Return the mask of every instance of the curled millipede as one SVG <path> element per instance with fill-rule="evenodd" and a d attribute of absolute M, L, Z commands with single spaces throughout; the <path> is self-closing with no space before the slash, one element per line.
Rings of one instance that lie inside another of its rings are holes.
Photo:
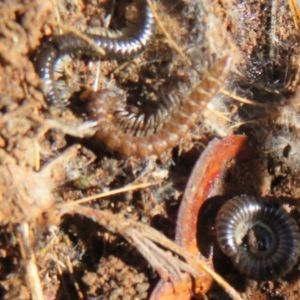
<path fill-rule="evenodd" d="M 89 43 L 73 33 L 69 33 L 61 35 L 56 35 L 52 36 L 42 43 L 33 60 L 38 74 L 42 80 L 42 87 L 47 99 L 50 103 L 58 105 L 62 102 L 54 80 L 55 67 L 60 58 L 65 55 L 81 55 L 83 54 L 99 58 L 99 54 Z M 154 18 L 150 9 L 145 0 L 137 0 L 138 17 L 137 24 L 135 29 L 127 28 L 118 33 L 114 31 L 108 31 L 107 36 L 103 36 L 94 34 L 87 34 L 88 37 L 99 47 L 105 51 L 105 58 L 118 58 L 122 59 L 132 57 L 140 53 L 153 37 L 154 31 Z"/>
<path fill-rule="evenodd" d="M 167 99 L 162 99 L 156 110 L 152 112 L 147 111 L 134 112 L 115 106 L 103 96 L 106 91 L 99 91 L 90 94 L 90 101 L 88 105 L 88 112 L 97 123 L 99 129 L 95 135 L 98 140 L 106 144 L 110 149 L 128 156 L 132 155 L 140 157 L 145 157 L 152 154 L 158 155 L 169 148 L 173 148 L 195 123 L 205 104 L 213 98 L 223 84 L 229 73 L 231 58 L 227 56 L 219 60 L 210 72 L 192 91 L 187 97 L 181 97 L 170 93 Z M 36 69 L 42 80 L 44 92 L 48 101 L 53 104 L 60 105 L 62 101 L 58 91 L 58 86 L 54 80 L 55 67 L 64 54 L 77 55 L 82 54 L 99 57 L 94 48 L 86 41 L 72 33 L 68 33 L 63 35 L 53 36 L 43 43 L 34 59 Z M 150 41 L 154 33 L 154 18 L 146 0 L 137 0 L 137 7 L 139 12 L 137 27 L 133 30 L 127 28 L 118 35 L 110 36 L 103 36 L 92 34 L 87 34 L 97 45 L 104 50 L 106 58 L 118 58 L 122 59 L 131 57 L 141 52 Z"/>
<path fill-rule="evenodd" d="M 188 131 L 195 123 L 204 106 L 213 98 L 223 84 L 227 77 L 230 70 L 231 62 L 231 57 L 227 56 L 219 60 L 202 82 L 192 89 L 192 92 L 178 103 L 178 107 L 174 110 L 174 104 L 170 102 L 170 113 L 166 121 L 163 125 L 151 130 L 152 125 L 155 121 L 148 124 L 147 119 L 143 114 L 134 116 L 131 115 L 131 119 L 127 121 L 128 125 L 118 124 L 118 114 L 120 113 L 115 107 L 113 111 L 111 104 L 102 96 L 102 92 L 93 92 L 89 95 L 90 99 L 88 107 L 88 110 L 92 118 L 98 122 L 99 129 L 95 134 L 95 138 L 106 144 L 110 149 L 128 156 L 132 156 L 145 157 L 152 154 L 159 155 L 167 149 L 175 147 L 179 142 L 180 139 L 186 135 Z M 140 132 L 149 131 L 149 134 L 141 135 L 136 135 L 126 132 L 126 128 L 136 125 Z M 165 109 L 166 107 L 164 102 L 164 106 L 158 109 L 152 119 L 155 120 L 157 115 L 166 115 Z M 123 117 L 123 122 L 127 122 Z"/>
<path fill-rule="evenodd" d="M 274 206 L 268 199 L 257 199 L 251 196 L 246 195 L 242 195 L 233 198 L 224 204 L 218 213 L 216 220 L 216 231 L 218 244 L 223 252 L 231 258 L 236 268 L 242 273 L 251 278 L 261 280 L 266 280 L 275 279 L 283 276 L 291 270 L 298 260 L 300 253 L 300 236 L 299 229 L 294 219 L 291 218 L 286 211 L 279 207 Z"/>

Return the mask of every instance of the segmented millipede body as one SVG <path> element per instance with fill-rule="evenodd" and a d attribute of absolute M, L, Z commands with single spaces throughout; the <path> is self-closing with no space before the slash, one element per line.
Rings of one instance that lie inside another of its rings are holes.
<path fill-rule="evenodd" d="M 81 55 L 83 54 L 99 58 L 99 54 L 89 43 L 73 33 L 68 33 L 61 35 L 54 35 L 49 38 L 42 44 L 34 58 L 34 63 L 37 71 L 43 82 L 43 89 L 47 99 L 50 103 L 58 105 L 62 103 L 54 80 L 55 65 L 63 55 Z M 137 25 L 135 29 L 126 28 L 118 34 L 114 31 L 108 31 L 107 36 L 103 36 L 94 34 L 87 34 L 88 37 L 99 47 L 105 51 L 105 58 L 129 58 L 139 54 L 150 41 L 154 34 L 154 26 L 155 22 L 151 11 L 145 0 L 138 0 L 137 2 L 138 16 Z M 109 37 L 109 35 L 113 35 L 113 37 Z"/>
<path fill-rule="evenodd" d="M 222 251 L 231 258 L 236 268 L 242 273 L 251 278 L 261 280 L 266 280 L 275 279 L 283 276 L 291 270 L 298 260 L 300 253 L 300 235 L 298 226 L 295 221 L 289 216 L 287 212 L 267 199 L 257 199 L 251 196 L 245 195 L 241 195 L 231 199 L 223 205 L 217 215 L 216 222 L 216 228 L 217 240 Z"/>
<path fill-rule="evenodd" d="M 164 125 L 150 134 L 142 136 L 137 136 L 125 132 L 124 126 L 119 126 L 117 118 L 113 118 L 119 113 L 116 111 L 109 114 L 109 103 L 101 96 L 101 92 L 94 92 L 90 94 L 90 103 L 88 109 L 93 119 L 97 120 L 99 129 L 94 137 L 106 144 L 110 149 L 128 156 L 144 157 L 154 154 L 159 155 L 167 149 L 175 147 L 181 138 L 185 136 L 190 129 L 195 123 L 199 115 L 203 110 L 204 105 L 206 105 L 220 89 L 227 77 L 230 70 L 231 62 L 231 58 L 227 55 L 218 61 L 206 77 L 197 86 L 193 88 L 191 93 L 179 102 L 177 108 L 172 110 L 171 114 Z M 140 118 L 140 116 L 133 116 L 134 120 Z M 131 120 L 128 120 L 129 127 L 132 126 Z M 160 109 L 156 112 L 159 113 Z"/>
<path fill-rule="evenodd" d="M 129 156 L 145 157 L 152 154 L 159 155 L 167 149 L 173 148 L 195 123 L 205 104 L 213 98 L 225 81 L 230 70 L 231 58 L 227 56 L 219 60 L 208 74 L 192 91 L 188 96 L 183 97 L 168 95 L 168 99 L 162 99 L 154 113 L 142 112 L 136 113 L 116 108 L 103 97 L 103 91 L 91 93 L 88 108 L 88 112 L 93 120 L 97 121 L 99 130 L 95 133 L 95 138 L 104 143 L 110 149 Z M 60 58 L 65 54 L 98 56 L 93 47 L 86 41 L 72 33 L 50 37 L 46 42 L 42 44 L 34 60 L 37 71 L 43 82 L 43 89 L 47 99 L 51 104 L 58 105 L 62 102 L 57 89 L 54 78 L 55 66 Z M 145 0 L 137 0 L 137 6 L 139 14 L 135 30 L 126 30 L 118 36 L 111 37 L 88 34 L 89 38 L 93 40 L 99 47 L 105 50 L 107 58 L 127 58 L 139 54 L 150 41 L 154 33 L 154 18 L 150 9 Z"/>

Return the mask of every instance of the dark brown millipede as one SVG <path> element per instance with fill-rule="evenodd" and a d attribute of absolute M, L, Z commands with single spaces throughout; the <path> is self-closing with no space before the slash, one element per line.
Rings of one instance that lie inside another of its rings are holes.
<path fill-rule="evenodd" d="M 217 239 L 220 247 L 223 252 L 232 259 L 234 265 L 240 272 L 253 279 L 264 280 L 276 279 L 285 275 L 293 268 L 299 259 L 300 251 L 300 235 L 298 226 L 295 220 L 289 216 L 287 212 L 269 199 L 258 199 L 252 196 L 242 195 L 231 199 L 222 206 L 216 218 L 216 229 Z"/>
<path fill-rule="evenodd" d="M 43 42 L 33 60 L 37 71 L 42 80 L 42 87 L 48 101 L 53 104 L 60 105 L 62 101 L 56 86 L 54 78 L 55 67 L 60 58 L 64 55 L 80 55 L 85 54 L 94 57 L 101 58 L 98 53 L 89 43 L 72 33 L 68 33 L 61 35 L 53 35 Z M 126 28 L 118 34 L 113 34 L 114 37 L 109 37 L 113 32 L 108 31 L 108 36 L 104 36 L 93 34 L 87 34 L 88 37 L 99 47 L 105 51 L 105 58 L 120 58 L 122 59 L 132 57 L 140 53 L 150 41 L 154 34 L 154 19 L 151 11 L 145 0 L 137 0 L 138 15 L 137 26 L 133 29 Z"/>
<path fill-rule="evenodd" d="M 196 86 L 192 90 L 192 92 L 178 103 L 178 107 L 172 111 L 165 124 L 160 128 L 150 134 L 142 136 L 135 136 L 125 131 L 118 123 L 115 117 L 116 111 L 112 111 L 111 104 L 102 97 L 101 92 L 94 92 L 90 94 L 90 100 L 88 109 L 93 119 L 97 121 L 99 129 L 95 134 L 95 138 L 105 143 L 110 149 L 129 156 L 145 157 L 152 154 L 159 155 L 167 149 L 175 147 L 181 138 L 185 136 L 190 128 L 194 125 L 199 115 L 203 110 L 203 106 L 218 92 L 226 79 L 230 70 L 231 62 L 231 58 L 227 55 L 218 61 L 206 77 Z"/>

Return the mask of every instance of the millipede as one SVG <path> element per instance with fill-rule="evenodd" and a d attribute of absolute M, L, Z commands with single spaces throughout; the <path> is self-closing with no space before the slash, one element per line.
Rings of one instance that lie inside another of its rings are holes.
<path fill-rule="evenodd" d="M 46 39 L 41 45 L 33 59 L 36 70 L 42 80 L 42 88 L 46 96 L 47 101 L 52 104 L 61 105 L 61 99 L 54 80 L 55 67 L 60 59 L 65 55 L 79 56 L 83 54 L 96 58 L 107 58 L 111 59 L 116 58 L 128 58 L 133 57 L 140 53 L 150 41 L 154 34 L 155 21 L 151 11 L 145 0 L 139 0 L 137 3 L 138 14 L 137 25 L 134 29 L 126 27 L 120 31 L 108 30 L 105 36 L 87 33 L 86 35 L 100 48 L 105 52 L 104 57 L 99 57 L 99 54 L 89 43 L 73 33 L 68 33 L 61 35 L 53 35 Z"/>
<path fill-rule="evenodd" d="M 289 216 L 287 212 L 269 199 L 257 198 L 247 195 L 240 195 L 231 199 L 222 206 L 217 215 L 216 220 L 216 228 L 217 240 L 220 247 L 224 254 L 231 258 L 235 267 L 242 273 L 251 278 L 259 280 L 269 280 L 282 277 L 288 273 L 295 265 L 299 259 L 300 251 L 300 235 L 298 226 L 295 220 Z"/>
<path fill-rule="evenodd" d="M 127 156 L 145 157 L 152 154 L 159 155 L 167 149 L 175 147 L 181 138 L 185 136 L 194 125 L 205 104 L 213 98 L 223 84 L 229 74 L 231 63 L 231 56 L 225 56 L 217 62 L 207 76 L 197 85 L 192 90 L 190 94 L 185 97 L 176 104 L 170 104 L 170 114 L 166 122 L 158 128 L 152 128 L 152 133 L 138 136 L 126 132 L 124 128 L 132 129 L 133 125 L 137 123 L 139 132 L 146 132 L 153 127 L 147 119 L 144 114 L 131 115 L 130 119 L 122 118 L 125 125 L 121 126 L 118 122 L 118 115 L 120 111 L 115 110 L 102 94 L 101 91 L 90 93 L 89 98 L 88 112 L 93 119 L 97 121 L 99 129 L 95 134 L 95 138 L 101 141 L 111 149 Z M 161 119 L 161 117 L 157 117 L 165 108 L 165 102 L 164 105 L 158 108 L 152 117 Z M 176 110 L 172 105 L 177 105 Z M 144 122 L 138 120 L 140 120 L 147 120 Z"/>
<path fill-rule="evenodd" d="M 145 157 L 153 154 L 158 156 L 167 149 L 175 147 L 179 142 L 195 124 L 204 107 L 220 89 L 229 74 L 231 63 L 231 57 L 227 55 L 218 60 L 201 82 L 193 87 L 191 92 L 181 97 L 174 93 L 169 93 L 166 98 L 160 101 L 157 108 L 151 113 L 143 111 L 137 113 L 121 108 L 115 107 L 111 101 L 107 101 L 107 97 L 103 97 L 106 91 L 97 91 L 84 94 L 86 99 L 88 97 L 87 111 L 90 118 L 97 122 L 97 130 L 94 136 L 98 140 L 102 142 L 110 149 L 127 156 Z M 88 42 L 72 33 L 50 36 L 41 46 L 34 59 L 37 71 L 42 80 L 43 88 L 46 98 L 50 104 L 58 105 L 62 102 L 54 78 L 55 67 L 62 56 L 66 54 L 79 56 L 83 54 L 93 56 L 98 55 Z M 146 1 L 140 0 L 136 2 L 139 13 L 136 29 L 132 30 L 125 30 L 118 35 L 113 37 L 101 36 L 93 34 L 86 35 L 106 52 L 105 59 L 118 58 L 122 59 L 132 57 L 140 53 L 150 42 L 154 34 L 154 17 Z"/>

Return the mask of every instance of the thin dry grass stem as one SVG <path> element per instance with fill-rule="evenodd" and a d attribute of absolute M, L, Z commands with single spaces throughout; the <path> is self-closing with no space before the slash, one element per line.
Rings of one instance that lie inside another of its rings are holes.
<path fill-rule="evenodd" d="M 227 122 L 231 122 L 231 119 L 226 116 L 225 115 L 225 114 L 219 111 L 217 111 L 208 107 L 206 107 L 206 109 L 208 112 L 213 114 L 223 120 Z"/>
<path fill-rule="evenodd" d="M 29 227 L 28 223 L 22 222 L 18 228 L 19 238 L 19 243 L 23 260 L 23 263 L 25 271 L 25 275 L 24 275 L 32 300 L 44 300 L 43 292 L 40 280 L 36 263 L 36 259 L 30 245 Z"/>
<path fill-rule="evenodd" d="M 52 1 L 54 8 L 56 19 L 60 24 L 60 20 L 61 21 L 59 12 L 57 4 L 57 0 L 52 0 Z M 61 27 L 60 29 L 59 27 L 60 33 L 62 33 L 61 31 Z"/>
<path fill-rule="evenodd" d="M 292 14 L 293 19 L 295 27 L 298 31 L 299 28 L 300 22 L 300 13 L 296 0 L 288 0 L 290 9 Z"/>
<path fill-rule="evenodd" d="M 265 107 L 265 104 L 258 103 L 247 99 L 239 96 L 231 92 L 227 91 L 226 90 L 221 88 L 220 91 L 225 95 L 230 97 L 234 100 L 238 101 L 242 103 L 255 106 L 264 107 Z"/>
<path fill-rule="evenodd" d="M 85 34 L 78 30 L 69 26 L 63 24 L 59 22 L 53 21 L 52 21 L 48 24 L 54 27 L 56 26 L 62 29 L 66 32 L 70 32 L 74 34 L 89 44 L 89 46 L 91 46 L 95 52 L 99 54 L 99 56 L 105 56 L 105 50 L 99 46 Z"/>
<path fill-rule="evenodd" d="M 98 194 L 83 198 L 82 198 L 66 204 L 63 204 L 63 207 L 67 206 L 71 206 L 88 202 L 94 200 L 106 197 L 117 194 L 135 190 L 145 188 L 156 184 L 152 183 L 141 183 L 143 184 L 129 185 L 128 185 L 122 188 L 117 189 L 103 193 Z"/>
<path fill-rule="evenodd" d="M 173 269 L 172 274 L 174 274 L 176 278 L 178 278 L 182 280 L 182 275 L 181 270 L 182 270 L 191 274 L 196 277 L 197 273 L 192 267 L 188 265 L 184 262 L 173 256 L 172 255 L 169 251 L 166 251 L 158 247 L 155 243 L 148 239 L 144 239 L 144 241 L 150 249 L 152 254 L 153 253 L 159 256 L 161 261 L 163 261 Z"/>
<path fill-rule="evenodd" d="M 34 141 L 35 157 L 35 171 L 39 171 L 41 166 L 40 165 L 41 160 L 40 157 L 40 147 L 38 142 L 36 141 Z"/>
<path fill-rule="evenodd" d="M 285 146 L 286 145 L 277 147 L 267 150 L 264 151 L 264 153 L 265 155 L 273 153 L 278 151 L 282 151 L 285 147 Z"/>
<path fill-rule="evenodd" d="M 59 207 L 59 214 L 63 215 L 67 213 L 77 213 L 91 219 L 113 233 L 122 235 L 125 239 L 134 244 L 149 263 L 162 275 L 164 280 L 168 275 L 175 273 L 177 277 L 179 271 L 186 271 L 196 277 L 195 274 L 199 274 L 199 269 L 203 270 L 212 276 L 217 283 L 230 295 L 233 300 L 242 300 L 238 293 L 220 276 L 213 271 L 202 261 L 194 255 L 183 249 L 178 245 L 153 228 L 141 223 L 127 219 L 122 216 L 113 214 L 106 211 L 94 210 L 94 209 L 78 205 L 63 205 Z M 180 256 L 185 262 L 175 257 L 171 258 L 162 253 L 163 250 L 158 247 L 158 245 Z"/>
<path fill-rule="evenodd" d="M 61 267 L 64 266 L 62 267 L 66 268 L 65 264 L 62 263 L 58 258 L 55 252 L 53 252 L 53 254 L 51 256 L 52 260 L 55 262 L 55 266 L 61 279 L 62 284 L 65 295 L 69 295 L 68 294 L 67 290 L 68 291 L 63 275 L 63 271 Z M 67 298 L 70 299 L 70 297 Z"/>
<path fill-rule="evenodd" d="M 116 1 L 114 0 L 112 2 L 111 9 L 110 13 L 108 15 L 105 20 L 105 27 L 108 28 L 110 23 L 111 23 L 111 20 L 113 15 L 115 11 L 116 5 Z"/>
<path fill-rule="evenodd" d="M 168 266 L 169 272 L 173 275 L 168 277 L 170 278 L 173 277 L 179 279 L 181 282 L 183 279 L 181 271 L 182 270 L 186 269 L 186 263 L 183 262 L 179 260 L 170 253 L 158 247 L 158 246 L 148 239 L 143 239 L 143 241 L 153 255 L 153 256 L 158 257 L 158 260 L 162 263 L 160 264 Z M 190 267 L 190 271 L 194 272 Z"/>
<path fill-rule="evenodd" d="M 72 125 L 66 124 L 62 124 L 62 123 L 52 119 L 44 119 L 44 118 L 37 115 L 30 115 L 32 116 L 28 116 L 28 118 L 34 121 L 39 123 L 44 126 L 43 130 L 38 134 L 38 138 L 42 137 L 45 133 L 51 129 L 59 130 L 60 131 L 65 134 L 71 135 L 75 137 L 84 138 L 84 137 L 93 136 L 97 130 L 97 128 L 95 128 L 95 122 L 85 122 L 79 125 L 76 124 Z"/>
<path fill-rule="evenodd" d="M 158 247 L 154 242 L 149 239 L 144 237 L 142 233 L 137 230 L 133 228 L 129 228 L 124 231 L 124 236 L 130 244 L 133 241 L 136 247 L 148 261 L 153 267 L 154 267 L 151 263 L 151 260 L 158 260 L 158 269 L 155 267 L 161 277 L 165 281 L 172 277 L 178 279 L 182 281 L 183 280 L 181 271 L 185 271 L 197 277 L 197 272 L 191 267 L 184 262 L 173 256 L 166 251 Z M 143 252 L 139 249 L 142 244 L 143 246 L 142 250 L 147 249 Z M 161 270 L 165 270 L 168 272 L 161 272 Z"/>
<path fill-rule="evenodd" d="M 83 299 L 85 298 L 84 295 L 80 289 L 80 287 L 74 275 L 74 270 L 71 262 L 69 257 L 67 256 L 65 256 L 66 265 L 68 269 L 68 273 L 71 274 L 71 278 L 73 282 L 74 288 L 75 286 L 76 292 L 77 294 L 79 299 Z"/>
<path fill-rule="evenodd" d="M 276 13 L 277 7 L 277 0 L 273 0 L 271 3 L 270 29 L 269 30 L 269 56 L 271 60 L 274 60 L 275 50 L 275 44 L 274 46 L 276 39 L 276 22 L 277 18 L 278 18 Z"/>
<path fill-rule="evenodd" d="M 63 255 L 64 259 L 64 262 L 58 259 L 57 255 L 56 255 L 55 251 L 52 251 L 51 255 L 49 255 L 49 259 L 50 258 L 55 262 L 55 266 L 61 279 L 65 295 L 67 295 L 68 299 L 74 299 L 68 293 L 68 289 L 65 282 L 63 274 L 64 273 L 63 269 L 68 271 L 68 274 L 70 274 L 78 297 L 78 299 L 84 299 L 84 296 L 80 289 L 80 287 L 74 276 L 74 270 L 71 262 L 68 256 Z"/>
<path fill-rule="evenodd" d="M 96 65 L 96 69 L 95 76 L 92 87 L 92 90 L 95 91 L 98 89 L 100 77 L 101 71 L 101 62 L 100 60 L 96 62 L 94 62 Z M 115 10 L 116 3 L 113 1 L 110 13 L 108 15 L 105 20 L 104 28 L 108 29 L 111 22 L 112 17 Z"/>
<path fill-rule="evenodd" d="M 41 121 L 47 126 L 52 129 L 56 129 L 61 131 L 65 134 L 68 134 L 73 136 L 76 137 L 82 138 L 94 135 L 97 130 L 98 130 L 95 126 L 94 122 L 85 122 L 79 125 L 71 125 L 61 124 L 61 123 L 54 120 L 43 120 L 41 117 Z"/>
<path fill-rule="evenodd" d="M 243 122 L 240 122 L 236 124 L 231 126 L 230 129 L 233 129 L 238 128 L 243 125 L 252 124 L 261 125 L 263 121 L 264 123 L 265 119 L 257 119 L 255 120 L 251 120 Z"/>
<path fill-rule="evenodd" d="M 149 248 L 139 237 L 132 235 L 128 234 L 130 235 L 125 235 L 126 240 L 128 240 L 132 245 L 132 242 L 137 249 L 147 260 L 150 264 L 158 273 L 162 279 L 166 281 L 169 279 L 170 275 L 168 270 L 150 250 Z"/>
<path fill-rule="evenodd" d="M 201 262 L 201 260 L 195 257 L 194 260 L 189 261 L 189 263 L 194 265 L 206 272 L 220 285 L 233 300 L 243 300 L 237 291 L 227 282 L 218 274 Z"/>
<path fill-rule="evenodd" d="M 147 0 L 147 2 L 151 10 L 156 21 L 158 26 L 161 30 L 169 42 L 172 48 L 187 62 L 189 66 L 192 66 L 192 63 L 182 50 L 172 38 L 164 26 L 156 12 L 154 6 L 150 0 Z"/>

